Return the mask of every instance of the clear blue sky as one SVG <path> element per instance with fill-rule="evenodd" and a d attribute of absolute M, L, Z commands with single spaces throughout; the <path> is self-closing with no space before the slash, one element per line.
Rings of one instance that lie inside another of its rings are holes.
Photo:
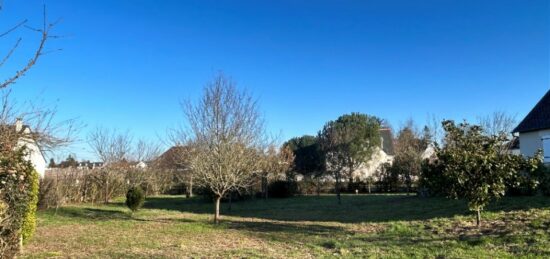
<path fill-rule="evenodd" d="M 260 100 L 270 131 L 282 134 L 284 139 L 304 134 L 315 134 L 325 122 L 345 113 L 356 111 L 384 117 L 397 127 L 410 116 L 422 125 L 429 113 L 443 118 L 475 120 L 476 116 L 503 110 L 522 118 L 550 87 L 550 9 L 548 0 L 512 1 L 279 1 L 152 1 L 116 1 L 110 0 L 68 1 L 4 0 L 4 9 L 0 14 L 2 28 L 22 17 L 29 18 L 31 24 L 40 24 L 42 3 L 46 2 L 50 19 L 63 18 L 54 33 L 67 37 L 50 42 L 49 47 L 64 50 L 44 56 L 33 70 L 12 87 L 14 94 L 20 101 L 38 97 L 59 106 L 59 118 L 79 117 L 88 126 L 81 135 L 99 125 L 131 131 L 136 136 L 156 140 L 166 129 L 182 121 L 179 102 L 182 98 L 197 98 L 202 87 L 218 70 L 222 70 L 241 86 L 251 90 Z M 90 158 L 80 143 L 72 151 L 82 158 Z M 27 34 L 21 52 L 28 50 L 35 44 Z M 5 51 L 8 43 L 2 42 L 0 50 Z M 25 62 L 21 54 L 16 62 Z"/>

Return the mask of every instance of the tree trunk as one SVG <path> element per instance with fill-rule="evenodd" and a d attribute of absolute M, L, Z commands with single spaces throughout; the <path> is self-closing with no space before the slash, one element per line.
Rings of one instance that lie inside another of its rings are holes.
<path fill-rule="evenodd" d="M 341 198 L 340 189 L 341 191 L 340 182 L 340 177 L 336 177 L 336 190 L 335 190 L 337 195 L 338 203 L 339 204 L 341 204 Z"/>
<path fill-rule="evenodd" d="M 220 206 L 221 196 L 216 196 L 215 205 L 215 211 L 214 220 L 215 224 L 217 224 L 219 223 L 220 213 Z"/>
<path fill-rule="evenodd" d="M 109 185 L 108 179 L 106 179 L 105 184 L 104 193 L 105 197 L 104 198 L 104 202 L 107 204 L 109 200 L 108 197 L 108 183 Z"/>
<path fill-rule="evenodd" d="M 368 189 L 368 193 L 371 194 L 371 183 L 369 180 L 367 184 Z"/>
<path fill-rule="evenodd" d="M 477 211 L 476 222 L 476 226 L 479 228 L 481 225 L 481 219 L 480 210 L 478 207 Z"/>
<path fill-rule="evenodd" d="M 193 197 L 193 175 L 190 176 L 189 187 L 189 197 Z"/>

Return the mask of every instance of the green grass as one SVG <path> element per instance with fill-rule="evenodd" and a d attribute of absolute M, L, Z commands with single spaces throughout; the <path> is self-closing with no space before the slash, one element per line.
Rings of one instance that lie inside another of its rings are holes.
<path fill-rule="evenodd" d="M 504 198 L 492 204 L 482 215 L 484 221 L 481 229 L 475 228 L 473 215 L 468 212 L 464 202 L 439 198 L 424 198 L 402 195 L 351 195 L 343 197 L 343 204 L 337 205 L 335 196 L 307 196 L 285 199 L 253 200 L 233 203 L 230 212 L 227 204 L 222 204 L 223 222 L 219 225 L 213 225 L 211 213 L 213 205 L 199 198 L 187 199 L 180 196 L 161 196 L 148 198 L 143 209 L 131 215 L 121 202 L 99 206 L 85 205 L 71 206 L 39 212 L 37 233 L 24 249 L 23 258 L 71 257 L 76 258 L 178 258 L 184 257 L 313 258 L 337 257 L 350 258 L 364 257 L 471 258 L 550 257 L 550 197 L 522 197 Z"/>

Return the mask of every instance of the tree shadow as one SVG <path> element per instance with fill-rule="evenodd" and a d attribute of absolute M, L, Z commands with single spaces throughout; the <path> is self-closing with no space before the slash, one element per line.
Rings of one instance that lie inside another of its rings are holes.
<path fill-rule="evenodd" d="M 101 208 L 93 208 L 71 207 L 63 207 L 51 212 L 53 215 L 70 218 L 76 218 L 94 221 L 121 220 L 127 220 L 145 222 L 170 223 L 190 223 L 195 222 L 194 220 L 182 218 L 167 218 L 149 219 L 134 217 L 130 213 L 123 211 L 115 209 L 111 209 L 103 207 Z"/>
<path fill-rule="evenodd" d="M 99 209 L 91 208 L 69 207 L 62 207 L 56 210 L 58 211 L 53 210 L 53 214 L 59 216 L 71 218 L 81 218 L 91 220 L 123 220 L 132 219 L 128 213 L 118 210 L 109 209 L 105 208 Z"/>
<path fill-rule="evenodd" d="M 337 204 L 336 198 L 330 194 L 321 196 L 302 196 L 285 199 L 254 199 L 232 203 L 229 211 L 229 203 L 222 204 L 222 214 L 225 215 L 285 221 L 331 221 L 345 223 L 403 221 L 422 220 L 471 214 L 464 201 L 436 197 L 428 198 L 423 198 L 412 195 L 344 195 L 341 204 Z M 144 208 L 170 210 L 202 214 L 213 214 L 213 203 L 208 202 L 200 197 L 188 198 L 181 196 L 161 196 L 147 198 Z M 550 198 L 535 196 L 533 197 L 506 197 L 489 205 L 486 211 L 508 211 L 550 207 Z"/>

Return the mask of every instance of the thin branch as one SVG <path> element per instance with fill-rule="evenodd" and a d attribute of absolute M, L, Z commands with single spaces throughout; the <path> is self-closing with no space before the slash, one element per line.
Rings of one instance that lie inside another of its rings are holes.
<path fill-rule="evenodd" d="M 0 38 L 5 36 L 14 31 L 25 24 L 28 20 L 26 19 L 22 21 L 13 27 L 1 34 L 0 33 Z"/>
<path fill-rule="evenodd" d="M 43 18 L 43 29 L 41 30 L 34 29 L 30 27 L 24 26 L 32 30 L 39 31 L 42 35 L 39 46 L 31 59 L 27 63 L 27 65 L 20 70 L 16 72 L 13 76 L 0 83 L 0 89 L 6 88 L 8 86 L 16 82 L 16 80 L 25 75 L 28 70 L 35 65 L 40 56 L 42 56 L 44 48 L 46 42 L 49 37 L 49 32 L 55 24 L 54 23 L 47 25 L 46 14 L 46 9 L 44 5 Z"/>
<path fill-rule="evenodd" d="M 7 54 L 4 58 L 0 63 L 0 67 L 2 67 L 5 63 L 11 56 L 15 51 L 16 49 L 19 45 L 22 40 L 22 38 L 19 38 L 17 41 Z"/>

